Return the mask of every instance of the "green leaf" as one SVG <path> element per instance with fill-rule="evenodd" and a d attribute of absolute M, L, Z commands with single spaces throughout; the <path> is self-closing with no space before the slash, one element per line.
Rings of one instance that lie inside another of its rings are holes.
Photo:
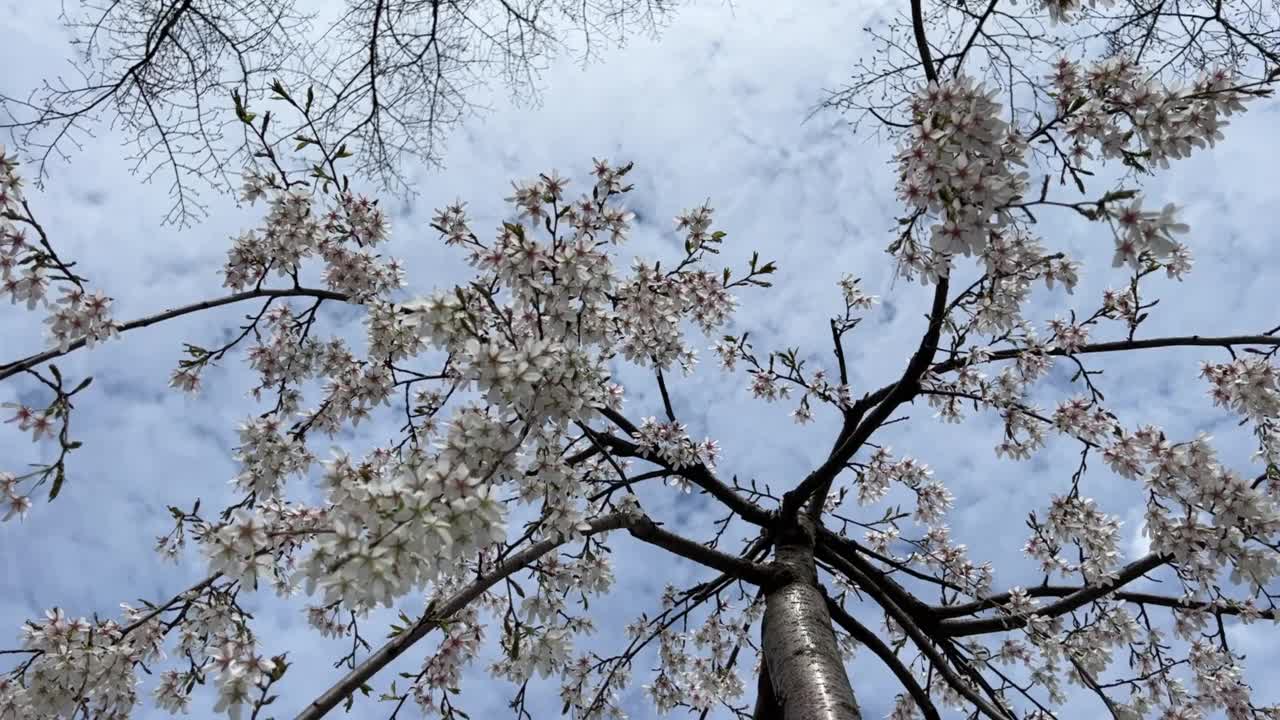
<path fill-rule="evenodd" d="M 285 674 L 290 666 L 290 663 L 286 662 L 286 654 L 281 654 L 270 658 L 275 665 L 271 673 L 271 677 L 273 681 L 279 681 Z"/>
<path fill-rule="evenodd" d="M 48 500 L 53 501 L 58 495 L 65 480 L 65 475 L 63 466 L 60 463 L 56 468 L 54 480 L 49 493 Z"/>
<path fill-rule="evenodd" d="M 1103 204 L 1114 201 L 1131 199 L 1138 194 L 1138 190 L 1120 190 L 1108 192 L 1101 201 Z"/>
<path fill-rule="evenodd" d="M 252 115 L 249 114 L 238 91 L 234 90 L 232 92 L 233 101 L 236 115 L 241 121 L 247 123 L 252 121 Z"/>

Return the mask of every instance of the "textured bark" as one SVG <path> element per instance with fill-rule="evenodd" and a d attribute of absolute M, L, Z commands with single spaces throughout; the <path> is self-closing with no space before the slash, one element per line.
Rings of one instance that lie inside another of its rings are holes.
<path fill-rule="evenodd" d="M 784 720 L 773 691 L 772 682 L 768 672 L 768 663 L 762 663 L 758 679 L 757 696 L 752 720 Z"/>
<path fill-rule="evenodd" d="M 802 532 L 776 546 L 775 560 L 778 566 L 789 572 L 789 581 L 768 592 L 763 626 L 765 662 L 772 686 L 776 705 L 780 707 L 784 720 L 862 720 L 837 646 L 824 596 L 817 586 L 811 532 Z"/>

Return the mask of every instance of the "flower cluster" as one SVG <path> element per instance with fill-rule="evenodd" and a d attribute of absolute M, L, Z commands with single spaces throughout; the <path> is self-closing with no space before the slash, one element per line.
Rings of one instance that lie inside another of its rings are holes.
<path fill-rule="evenodd" d="M 949 490 L 939 481 L 932 479 L 933 472 L 924 464 L 910 457 L 894 460 L 890 448 L 882 446 L 876 449 L 863 472 L 858 475 L 857 491 L 859 503 L 864 505 L 880 501 L 884 498 L 893 482 L 901 483 L 916 493 L 917 505 L 914 516 L 917 521 L 930 526 L 938 524 L 947 510 L 952 506 L 954 498 Z"/>
<path fill-rule="evenodd" d="M 1135 61 L 1119 55 L 1096 63 L 1086 69 L 1065 58 L 1059 59 L 1047 79 L 1055 91 L 1058 116 L 1070 145 L 1064 151 L 1074 164 L 1093 157 L 1096 149 L 1104 159 L 1116 159 L 1141 170 L 1150 162 L 1168 169 L 1170 160 L 1188 157 L 1195 149 L 1211 148 L 1222 136 L 1222 130 L 1229 122 L 1224 118 L 1244 109 L 1245 94 L 1234 88 L 1235 79 L 1224 69 L 1208 70 L 1188 88 L 1158 86 Z M 1186 248 L 1172 237 L 1189 229 L 1174 218 L 1176 208 L 1168 203 L 1159 211 L 1143 211 L 1141 197 L 1122 207 L 1104 203 L 1099 209 L 1116 224 L 1116 249 L 1113 264 L 1141 267 L 1145 256 L 1169 259 L 1169 276 L 1178 277 L 1191 267 Z M 1116 201 L 1134 195 L 1130 192 L 1110 194 Z"/>
<path fill-rule="evenodd" d="M 778 382 L 779 376 L 771 371 L 762 369 L 750 370 L 751 379 L 750 390 L 753 396 L 758 399 L 763 399 L 770 402 L 791 397 L 791 386 L 783 382 Z"/>
<path fill-rule="evenodd" d="M 745 688 L 738 673 L 734 672 L 729 658 L 737 645 L 746 639 L 751 619 L 757 617 L 764 610 L 759 604 L 745 607 L 738 622 L 726 622 L 727 611 L 712 612 L 694 631 L 678 632 L 668 629 L 657 634 L 662 662 L 658 673 L 645 689 L 659 713 L 665 714 L 681 703 L 695 711 L 706 711 L 721 702 L 729 702 L 741 696 Z M 628 629 L 633 638 L 646 631 L 642 624 L 633 624 Z"/>
<path fill-rule="evenodd" d="M 238 717 L 243 707 L 253 702 L 258 688 L 268 680 L 277 668 L 276 659 L 270 659 L 256 652 L 256 644 L 250 639 L 228 637 L 206 649 L 205 654 L 213 671 L 219 677 L 218 698 L 213 708 L 214 712 L 226 712 L 234 719 Z M 163 682 L 157 689 L 157 693 L 163 692 L 166 686 Z"/>
<path fill-rule="evenodd" d="M 1015 363 L 1004 367 L 993 380 L 974 367 L 988 358 L 989 348 L 971 348 L 965 363 L 949 383 L 936 375 L 926 377 L 926 392 L 930 392 L 930 403 L 939 410 L 939 416 L 950 422 L 959 421 L 963 400 L 971 400 L 976 404 L 993 408 L 999 412 L 1004 425 L 1003 437 L 995 449 L 997 456 L 1006 456 L 1015 459 L 1027 459 L 1046 444 L 1045 430 L 1038 409 L 1026 400 L 1031 385 L 1047 374 L 1052 366 L 1052 357 L 1047 354 L 1047 347 L 1038 339 L 1029 323 L 1021 321 L 1015 326 L 1019 334 L 1014 336 L 1022 351 L 1017 355 Z"/>
<path fill-rule="evenodd" d="M 23 627 L 23 647 L 33 654 L 21 684 L 8 677 L 0 680 L 0 717 L 71 717 L 84 711 L 95 717 L 126 717 L 137 703 L 135 665 L 163 657 L 158 640 L 159 629 L 156 623 L 135 624 L 141 614 L 125 606 L 125 626 L 111 620 L 71 619 L 60 607 L 47 610 L 43 621 L 28 621 Z"/>
<path fill-rule="evenodd" d="M 1089 148 L 1097 147 L 1105 158 L 1151 161 L 1163 168 L 1169 168 L 1168 160 L 1188 157 L 1194 149 L 1210 147 L 1223 137 L 1221 130 L 1229 123 L 1223 118 L 1242 111 L 1247 95 L 1234 88 L 1235 78 L 1225 69 L 1206 70 L 1189 88 L 1163 87 L 1153 81 L 1139 64 L 1124 56 L 1116 56 L 1095 63 L 1087 69 L 1066 58 L 1060 58 L 1046 79 L 1055 90 L 1059 115 L 1073 144 L 1068 153 L 1075 158 L 1093 158 Z"/>
<path fill-rule="evenodd" d="M 1228 363 L 1206 363 L 1202 365 L 1201 376 L 1209 380 L 1212 386 L 1210 394 L 1216 405 L 1227 408 L 1242 416 L 1245 421 L 1252 423 L 1259 445 L 1255 457 L 1267 462 L 1266 489 L 1271 497 L 1280 497 L 1280 372 L 1267 356 L 1247 356 Z"/>
<path fill-rule="evenodd" d="M 205 539 L 205 548 L 210 558 L 210 570 L 244 582 L 249 587 L 256 587 L 260 577 L 268 576 L 272 571 L 273 563 L 269 554 L 272 549 L 268 532 L 268 524 L 254 512 L 241 508 L 233 512 L 230 521 L 218 528 L 211 538 Z"/>
<path fill-rule="evenodd" d="M 477 653 L 484 638 L 483 625 L 474 606 L 470 607 L 451 618 L 443 638 L 434 654 L 428 657 L 421 670 L 421 674 L 412 686 L 414 698 L 425 713 L 430 713 L 436 707 L 432 701 L 434 693 L 461 687 L 462 669 Z"/>
<path fill-rule="evenodd" d="M 923 560 L 925 565 L 940 573 L 944 573 L 972 596 L 980 597 L 989 592 L 995 574 L 990 562 L 975 563 L 969 556 L 966 545 L 954 542 L 947 526 L 942 524 L 936 524 L 928 528 L 918 547 L 916 556 Z"/>
<path fill-rule="evenodd" d="M 37 442 L 44 438 L 50 438 L 55 435 L 57 427 L 57 419 L 56 406 L 50 406 L 42 411 L 23 404 L 15 403 L 5 403 L 4 407 L 13 409 L 14 415 L 6 420 L 5 424 L 14 423 L 19 431 L 32 433 L 32 441 Z"/>
<path fill-rule="evenodd" d="M 637 259 L 633 265 L 634 276 L 619 288 L 619 321 L 622 337 L 620 352 L 629 360 L 663 369 L 677 361 L 687 373 L 696 362 L 695 353 L 682 343 L 679 325 L 682 318 L 689 317 L 708 333 L 723 325 L 736 305 L 722 282 L 715 274 L 699 270 L 672 275 L 660 273 L 657 267 Z M 701 250 L 703 240 L 692 246 Z"/>
<path fill-rule="evenodd" d="M 384 297 L 403 285 L 403 270 L 395 259 L 385 260 L 370 250 L 388 237 L 387 219 L 375 202 L 348 192 L 338 193 L 332 207 L 323 212 L 317 212 L 315 196 L 302 190 L 274 187 L 252 175 L 247 177 L 245 198 L 252 201 L 263 195 L 269 197 L 269 208 L 262 231 L 247 231 L 236 238 L 223 270 L 225 286 L 239 291 L 260 284 L 273 271 L 278 277 L 296 279 L 304 261 L 311 257 L 320 257 L 326 263 L 323 275 L 328 288 L 362 302 Z"/>
<path fill-rule="evenodd" d="M 1194 587 L 1211 588 L 1221 567 L 1231 567 L 1231 580 L 1259 591 L 1280 574 L 1280 560 L 1269 546 L 1255 542 L 1256 538 L 1271 538 L 1280 532 L 1280 509 L 1275 500 L 1220 463 L 1207 435 L 1202 434 L 1187 442 L 1172 445 L 1158 428 L 1146 426 L 1131 434 L 1122 432 L 1104 451 L 1104 458 L 1116 473 L 1132 478 L 1141 477 L 1146 487 L 1158 497 L 1170 499 L 1172 503 L 1148 503 L 1145 533 L 1150 538 L 1152 552 L 1171 554 L 1178 564 L 1180 576 Z"/>
<path fill-rule="evenodd" d="M 22 207 L 23 193 L 21 176 L 17 172 L 18 162 L 0 145 L 0 288 L 10 296 L 11 302 L 23 302 L 32 310 L 44 297 L 48 284 L 41 265 L 30 261 L 36 250 L 29 244 L 25 232 L 15 227 L 9 220 Z M 17 273 L 19 267 L 23 267 L 21 274 Z"/>
<path fill-rule="evenodd" d="M 1104 438 L 1118 428 L 1115 417 L 1098 404 L 1084 397 L 1074 397 L 1060 402 L 1052 417 L 1055 428 L 1063 433 L 1091 443 L 1100 443 Z"/>
<path fill-rule="evenodd" d="M 51 281 L 63 281 L 62 296 L 53 305 L 45 322 L 49 327 L 49 335 L 59 350 L 66 351 L 72 342 L 83 339 L 89 347 L 116 334 L 117 327 L 110 317 L 111 300 L 99 291 L 90 293 L 83 287 L 83 279 L 71 273 L 68 266 L 56 257 L 45 236 L 45 231 L 33 218 L 23 199 L 21 178 L 17 171 L 17 163 L 0 145 L 0 295 L 8 295 L 12 304 L 23 302 L 30 311 L 41 305 L 48 305 L 46 297 Z M 39 244 L 35 244 L 28 236 L 27 227 L 39 234 Z"/>
<path fill-rule="evenodd" d="M 265 417 L 250 419 L 239 427 L 240 445 L 235 448 L 233 457 L 241 464 L 242 470 L 233 482 L 245 492 L 251 492 L 263 500 L 277 496 L 283 491 L 283 483 L 289 476 L 304 474 L 314 460 L 304 444 L 294 435 L 283 433 L 278 418 L 273 415 Z"/>
<path fill-rule="evenodd" d="M 1255 422 L 1280 416 L 1280 370 L 1265 357 L 1248 356 L 1226 363 L 1203 363 L 1200 375 L 1212 384 L 1211 396 L 1217 405 L 1231 410 Z"/>
<path fill-rule="evenodd" d="M 4 515 L 0 517 L 0 521 L 6 521 L 16 516 L 20 519 L 24 519 L 32 504 L 30 497 L 18 491 L 16 476 L 9 472 L 0 472 L 0 500 L 3 504 Z"/>
<path fill-rule="evenodd" d="M 327 463 L 324 481 L 328 491 L 327 532 L 321 533 L 301 567 L 308 594 L 321 589 L 326 603 L 339 602 L 355 611 L 390 602 L 432 581 L 456 559 L 467 557 L 505 537 L 505 508 L 497 496 L 495 475 L 512 470 L 509 454 L 516 443 L 505 426 L 477 409 L 456 414 L 441 451 L 401 466 L 385 451 L 376 452 L 359 464 L 342 454 Z"/>
<path fill-rule="evenodd" d="M 49 282 L 42 266 L 34 262 L 28 262 L 28 258 L 34 255 L 33 249 L 25 232 L 0 218 L 0 290 L 10 298 L 11 303 L 24 303 L 29 310 L 35 309 L 44 299 Z"/>
<path fill-rule="evenodd" d="M 911 112 L 916 119 L 898 155 L 898 196 L 917 217 L 928 212 L 939 218 L 930 228 L 931 255 L 911 242 L 900 243 L 896 248 L 905 272 L 924 272 L 925 276 L 946 274 L 947 260 L 936 257 L 957 254 L 971 255 L 983 251 L 992 233 L 1010 221 L 1006 206 L 1026 190 L 1027 174 L 1014 168 L 1022 165 L 1027 143 L 1000 118 L 1003 108 L 995 99 L 996 94 L 962 75 L 944 82 L 932 82 L 911 98 Z"/>
<path fill-rule="evenodd" d="M 871 310 L 879 301 L 879 297 L 865 293 L 859 286 L 860 279 L 846 273 L 837 283 L 840 289 L 847 308 L 859 310 Z"/>
<path fill-rule="evenodd" d="M 1023 548 L 1029 556 L 1041 561 L 1047 573 L 1051 567 L 1065 574 L 1080 572 L 1089 582 L 1099 582 L 1114 578 L 1114 568 L 1120 557 L 1118 545 L 1120 523 L 1118 519 L 1100 511 L 1093 500 L 1077 496 L 1053 497 L 1047 519 L 1043 526 L 1044 531 L 1053 542 L 1047 544 L 1039 534 Z M 1082 559 L 1078 564 L 1065 561 L 1055 550 L 1059 543 L 1074 543 L 1080 550 Z"/>
<path fill-rule="evenodd" d="M 1022 228 L 1005 228 L 991 234 L 988 243 L 981 252 L 987 275 L 986 288 L 971 302 L 962 307 L 973 316 L 974 327 L 983 332 L 996 333 L 1014 330 L 1022 320 L 1022 309 L 1029 298 L 1034 282 L 1042 280 L 1050 291 L 1059 282 L 1069 295 L 1078 281 L 1079 264 L 1059 254 L 1049 255 L 1040 240 Z"/>
<path fill-rule="evenodd" d="M 654 417 L 644 418 L 636 436 L 637 445 L 643 453 L 657 458 L 663 463 L 677 470 L 697 464 L 702 464 L 714 469 L 719 452 L 718 442 L 709 438 L 700 443 L 695 442 L 687 435 L 685 424 L 674 421 L 658 423 Z M 685 480 L 674 479 L 668 482 L 676 483 L 687 493 L 690 489 Z"/>
<path fill-rule="evenodd" d="M 1048 12 L 1052 23 L 1057 24 L 1071 22 L 1074 18 L 1073 14 L 1084 6 L 1081 0 L 1040 0 L 1039 6 Z M 1105 8 L 1111 7 L 1115 4 L 1114 0 L 1088 0 L 1088 7 L 1093 8 L 1101 6 Z"/>
<path fill-rule="evenodd" d="M 73 341 L 83 339 L 88 346 L 116 335 L 118 330 L 116 323 L 110 317 L 112 299 L 107 297 L 99 290 L 88 294 L 80 286 L 72 285 L 63 288 L 62 293 L 46 322 L 49 326 L 49 333 L 61 351 L 65 351 Z"/>
<path fill-rule="evenodd" d="M 1048 322 L 1052 337 L 1051 341 L 1055 348 L 1069 354 L 1077 352 L 1089 341 L 1089 328 L 1087 324 L 1078 324 L 1057 318 Z"/>
<path fill-rule="evenodd" d="M 8 154 L 4 146 L 0 144 L 0 213 L 11 212 L 21 205 L 22 196 L 22 180 L 17 171 L 18 163 L 14 157 Z"/>

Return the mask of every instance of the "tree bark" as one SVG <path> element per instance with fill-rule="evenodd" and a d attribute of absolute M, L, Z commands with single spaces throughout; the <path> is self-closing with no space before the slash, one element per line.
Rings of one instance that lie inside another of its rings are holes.
<path fill-rule="evenodd" d="M 767 662 L 763 662 L 759 673 L 756 703 L 751 720 L 782 720 L 782 714 L 773 691 L 772 682 L 768 672 Z"/>
<path fill-rule="evenodd" d="M 802 514 L 795 531 L 779 538 L 775 553 L 775 564 L 789 574 L 786 582 L 768 592 L 762 630 L 766 670 L 771 682 L 775 705 L 781 708 L 783 720 L 861 720 L 861 716 L 838 649 L 825 599 L 818 587 L 813 550 L 813 533 L 811 521 Z"/>

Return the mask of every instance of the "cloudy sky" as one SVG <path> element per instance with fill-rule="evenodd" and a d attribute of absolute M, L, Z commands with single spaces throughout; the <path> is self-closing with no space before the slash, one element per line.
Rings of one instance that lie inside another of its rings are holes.
<path fill-rule="evenodd" d="M 774 289 L 743 293 L 736 328 L 750 330 L 759 349 L 798 346 L 812 361 L 832 367 L 826 318 L 840 309 L 836 280 L 852 273 L 885 302 L 848 341 L 855 394 L 878 387 L 895 376 L 917 340 L 930 291 L 894 279 L 884 254 L 896 212 L 887 147 L 849 130 L 846 119 L 829 112 L 805 116 L 869 48 L 860 30 L 879 11 L 875 3 L 704 1 L 682 11 L 657 41 L 638 37 L 585 70 L 568 57 L 548 69 L 539 106 L 515 106 L 499 95 L 450 139 L 444 170 L 413 172 L 417 198 L 395 203 L 392 252 L 407 261 L 413 288 L 422 291 L 464 279 L 458 256 L 442 246 L 428 224 L 434 209 L 459 197 L 471 203 L 477 229 L 497 226 L 511 181 L 554 169 L 581 181 L 595 156 L 636 163 L 629 203 L 640 219 L 632 249 L 653 258 L 678 253 L 672 216 L 709 198 L 719 227 L 728 233 L 725 256 L 740 266 L 754 249 L 780 264 Z M 205 377 L 205 392 L 192 399 L 165 387 L 185 341 L 215 341 L 248 309 L 239 307 L 183 318 L 58 362 L 65 375 L 96 378 L 76 412 L 72 435 L 86 443 L 72 458 L 66 488 L 53 506 L 39 502 L 25 522 L 0 524 L 0 647 L 13 646 L 20 623 L 57 604 L 73 615 L 115 614 L 118 602 L 167 597 L 206 573 L 197 556 L 176 567 L 161 565 L 150 547 L 169 526 L 165 505 L 228 500 L 236 424 L 254 410 L 245 396 L 251 376 L 235 361 Z M 185 231 L 159 224 L 168 206 L 165 186 L 140 183 L 120 156 L 120 137 L 104 126 L 97 140 L 64 164 L 53 164 L 48 187 L 30 198 L 57 246 L 116 301 L 117 318 L 127 319 L 220 294 L 219 268 L 232 234 L 257 223 L 258 212 L 212 196 L 208 221 Z M 1265 269 L 1278 263 L 1274 207 L 1280 148 L 1274 140 L 1278 105 L 1264 101 L 1234 121 L 1220 147 L 1182 162 L 1147 186 L 1152 197 L 1184 205 L 1197 267 L 1184 283 L 1153 282 L 1161 303 L 1143 331 L 1146 335 L 1253 333 L 1276 325 L 1274 292 Z M 1032 461 L 1017 464 L 994 457 L 999 424 L 987 415 L 949 427 L 918 406 L 907 431 L 892 428 L 885 441 L 931 465 L 958 498 L 951 525 L 975 558 L 996 563 L 998 588 L 1031 578 L 1020 554 L 1026 513 L 1068 487 L 1077 447 L 1057 438 Z M 671 378 L 677 412 L 694 437 L 711 435 L 723 444 L 722 471 L 782 487 L 801 478 L 830 446 L 836 419 L 820 410 L 817 424 L 799 428 L 789 420 L 790 405 L 768 406 L 748 398 L 743 375 L 722 375 L 708 359 L 693 378 Z M 1128 427 L 1152 421 L 1180 440 L 1208 430 L 1227 461 L 1247 473 L 1251 439 L 1207 399 L 1197 362 L 1224 356 L 1204 351 L 1165 350 L 1097 360 L 1111 407 Z M 311 634 L 301 614 L 302 598 L 280 603 L 266 591 L 250 601 L 268 652 L 288 651 L 297 663 L 284 688 L 277 716 L 289 716 L 342 674 L 330 665 L 344 650 Z M 65 68 L 67 37 L 56 21 L 57 3 L 3 2 L 0 90 L 17 94 Z M 707 574 L 618 539 L 618 594 L 599 610 L 601 649 L 638 613 L 654 611 L 663 585 L 693 583 Z M 1110 268 L 1110 236 L 1068 214 L 1044 222 L 1045 244 L 1082 259 L 1085 273 L 1074 298 L 1038 293 L 1032 316 L 1040 323 L 1070 309 L 1095 308 L 1102 290 L 1126 281 Z M 1142 554 L 1136 487 L 1095 466 L 1084 490 L 1125 519 L 1126 551 Z M 712 514 L 700 498 L 654 491 L 647 508 L 689 535 L 707 537 Z M 36 315 L 0 307 L 0 363 L 42 348 Z M 883 717 L 897 690 L 873 661 L 856 663 L 852 682 L 868 717 Z M 462 705 L 476 718 L 503 717 L 510 687 L 491 688 L 480 663 L 466 678 Z M 1233 630 L 1248 659 L 1258 701 L 1280 702 L 1280 691 L 1265 669 L 1271 637 Z M 50 454 L 8 426 L 0 426 L 0 469 L 14 470 Z M 629 386 L 628 412 L 633 418 L 661 413 L 653 388 L 637 381 Z M 334 310 L 325 318 L 334 333 L 358 333 L 358 315 Z M 1058 372 L 1040 389 L 1042 404 L 1070 392 L 1066 372 Z M 639 666 L 627 704 L 637 718 L 652 716 L 637 688 L 648 676 Z M 0 383 L 0 403 L 35 398 L 32 384 Z M 554 689 L 547 685 L 534 718 L 559 714 Z M 355 705 L 352 718 L 385 718 L 387 709 L 369 701 Z M 357 443 L 390 435 L 396 422 L 363 428 Z M 1095 717 L 1101 708 L 1082 704 L 1079 717 Z M 408 669 L 423 656 L 416 650 L 397 669 Z"/>

